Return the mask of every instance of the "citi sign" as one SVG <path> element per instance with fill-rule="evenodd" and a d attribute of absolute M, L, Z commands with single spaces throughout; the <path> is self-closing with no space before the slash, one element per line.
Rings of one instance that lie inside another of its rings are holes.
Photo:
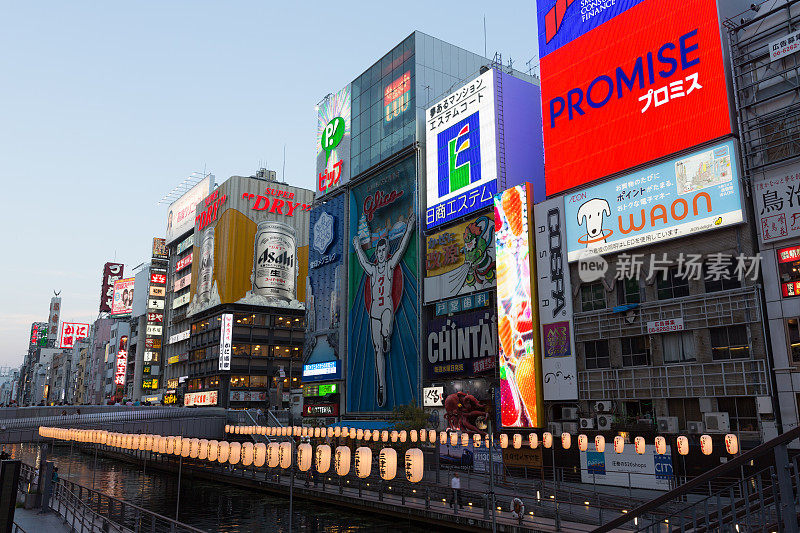
<path fill-rule="evenodd" d="M 694 28 L 673 41 L 666 42 L 659 47 L 635 58 L 631 64 L 619 66 L 612 72 L 600 74 L 584 87 L 574 87 L 562 95 L 551 98 L 548 105 L 549 111 L 549 128 L 555 128 L 557 122 L 571 121 L 592 111 L 604 107 L 612 98 L 621 99 L 637 89 L 641 90 L 654 85 L 663 85 L 663 81 L 672 78 L 676 73 L 684 71 L 700 64 L 700 46 L 698 36 L 698 29 Z"/>

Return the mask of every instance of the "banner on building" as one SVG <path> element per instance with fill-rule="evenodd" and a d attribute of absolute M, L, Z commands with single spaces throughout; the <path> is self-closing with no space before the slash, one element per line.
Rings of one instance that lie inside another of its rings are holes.
<path fill-rule="evenodd" d="M 592 483 L 615 486 L 625 486 L 666 491 L 672 489 L 673 473 L 671 447 L 667 446 L 666 454 L 657 454 L 654 445 L 647 444 L 645 448 L 645 453 L 640 455 L 636 453 L 632 446 L 626 446 L 622 453 L 616 453 L 613 448 L 607 447 L 603 453 L 595 451 L 580 452 L 581 479 L 583 483 Z"/>
<path fill-rule="evenodd" d="M 428 236 L 426 240 L 426 277 L 424 281 L 424 299 L 426 303 L 492 288 L 496 285 L 495 271 L 494 222 L 490 214 L 486 214 Z"/>
<path fill-rule="evenodd" d="M 66 348 L 71 348 L 74 346 L 75 342 L 81 339 L 88 339 L 90 330 L 90 325 L 85 323 L 62 322 L 59 337 L 59 347 L 63 349 Z"/>
<path fill-rule="evenodd" d="M 758 221 L 758 230 L 760 242 L 764 244 L 790 238 L 800 237 L 800 166 L 795 165 L 777 170 L 770 170 L 765 172 L 765 179 L 753 182 L 753 193 L 755 205 L 755 215 Z"/>
<path fill-rule="evenodd" d="M 218 369 L 222 371 L 230 370 L 231 363 L 232 349 L 233 314 L 229 313 L 221 314 L 221 325 Z"/>
<path fill-rule="evenodd" d="M 110 312 L 110 316 L 118 316 L 129 315 L 132 313 L 135 278 L 125 278 L 114 281 L 113 288 L 113 300 Z"/>
<path fill-rule="evenodd" d="M 321 196 L 334 190 L 348 182 L 350 178 L 351 108 L 351 86 L 348 85 L 340 91 L 325 98 L 318 107 L 317 130 L 317 150 L 316 161 L 317 183 L 317 197 Z"/>
<path fill-rule="evenodd" d="M 166 243 L 170 243 L 190 230 L 194 227 L 196 206 L 208 195 L 213 187 L 214 179 L 213 175 L 206 175 L 205 177 L 185 193 L 177 200 L 170 205 L 168 212 L 168 218 L 165 238 Z"/>
<path fill-rule="evenodd" d="M 545 401 L 578 400 L 577 371 L 573 319 L 572 293 L 569 267 L 566 256 L 566 227 L 563 197 L 559 197 L 534 205 L 536 260 L 538 306 L 541 325 L 543 392 Z"/>
<path fill-rule="evenodd" d="M 735 143 L 731 140 L 570 194 L 564 196 L 567 233 L 566 245 L 570 262 L 576 261 L 588 254 L 600 255 L 665 241 L 741 223 L 744 219 L 741 201 L 741 192 Z"/>
<path fill-rule="evenodd" d="M 123 278 L 124 264 L 108 262 L 104 264 L 103 275 L 101 286 L 101 295 L 99 311 L 109 313 L 112 307 L 114 295 L 114 282 Z"/>
<path fill-rule="evenodd" d="M 418 286 L 418 265 L 415 194 L 416 188 L 415 158 L 407 158 L 350 190 L 349 275 L 349 317 L 347 381 L 347 412 L 391 411 L 396 405 L 405 405 L 418 398 L 418 374 L 419 368 L 417 314 Z"/>

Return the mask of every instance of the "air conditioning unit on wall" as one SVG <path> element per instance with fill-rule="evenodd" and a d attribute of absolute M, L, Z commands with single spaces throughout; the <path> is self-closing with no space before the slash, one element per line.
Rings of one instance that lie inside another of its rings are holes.
<path fill-rule="evenodd" d="M 714 413 L 706 413 L 704 416 L 704 420 L 705 430 L 710 433 L 726 433 L 730 431 L 730 425 L 729 414 L 726 412 L 716 412 Z"/>
<path fill-rule="evenodd" d="M 595 427 L 595 419 L 593 418 L 580 418 L 579 422 L 580 428 L 581 429 L 594 429 Z"/>
<path fill-rule="evenodd" d="M 573 421 L 578 419 L 578 409 L 575 407 L 562 407 L 562 419 L 564 420 Z"/>
<path fill-rule="evenodd" d="M 597 426 L 599 430 L 610 430 L 614 420 L 614 416 L 610 414 L 599 414 L 596 419 L 597 421 Z"/>
<path fill-rule="evenodd" d="M 669 434 L 673 434 L 678 432 L 678 421 L 677 417 L 660 417 L 657 421 L 658 425 L 658 429 L 659 433 Z"/>
<path fill-rule="evenodd" d="M 689 434 L 701 434 L 705 432 L 705 424 L 701 421 L 687 421 L 687 430 Z"/>
<path fill-rule="evenodd" d="M 599 401 L 595 402 L 595 411 L 598 413 L 607 413 L 613 411 L 613 402 L 609 400 Z"/>

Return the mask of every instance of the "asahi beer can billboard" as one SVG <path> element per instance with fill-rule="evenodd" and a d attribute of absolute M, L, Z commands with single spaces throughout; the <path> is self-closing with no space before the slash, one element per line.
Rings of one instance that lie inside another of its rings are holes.
<path fill-rule="evenodd" d="M 278 222 L 264 221 L 258 224 L 254 246 L 253 293 L 265 296 L 277 297 L 291 300 L 295 298 L 296 288 L 297 263 L 295 230 L 291 226 Z"/>
<path fill-rule="evenodd" d="M 214 255 L 214 228 L 209 228 L 204 231 L 201 242 L 201 250 L 200 273 L 198 287 L 198 291 L 201 301 L 206 301 L 210 300 L 213 281 Z"/>

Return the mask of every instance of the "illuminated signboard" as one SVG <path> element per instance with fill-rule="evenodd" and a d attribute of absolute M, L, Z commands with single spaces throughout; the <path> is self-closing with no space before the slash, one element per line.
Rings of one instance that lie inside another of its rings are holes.
<path fill-rule="evenodd" d="M 169 356 L 168 363 L 169 365 L 176 364 L 180 361 L 180 356 L 178 355 L 174 355 L 170 357 Z M 177 386 L 177 385 L 178 384 L 174 385 Z"/>
<path fill-rule="evenodd" d="M 716 0 L 689 0 L 682 2 L 662 2 L 655 0 L 634 0 L 601 3 L 603 8 L 590 6 L 601 2 L 566 2 L 562 0 L 537 0 L 545 158 L 547 165 L 547 195 L 555 194 L 730 134 L 732 130 Z"/>
<path fill-rule="evenodd" d="M 167 387 L 171 389 L 176 389 L 179 385 L 179 383 L 178 378 L 171 378 L 167 380 Z M 171 391 L 166 391 L 169 392 Z"/>
<path fill-rule="evenodd" d="M 90 325 L 85 323 L 62 322 L 61 325 L 59 338 L 60 340 L 59 344 L 60 348 L 72 348 L 77 340 L 82 339 L 86 339 L 89 337 Z"/>
<path fill-rule="evenodd" d="M 189 292 L 185 294 L 180 296 L 173 299 L 173 303 L 172 305 L 173 309 L 177 309 L 177 308 L 187 304 L 191 302 L 191 296 Z"/>
<path fill-rule="evenodd" d="M 221 323 L 218 370 L 230 370 L 232 350 L 232 340 L 233 314 L 226 313 L 221 315 Z"/>
<path fill-rule="evenodd" d="M 303 397 L 312 397 L 325 396 L 329 394 L 334 394 L 339 392 L 338 384 L 334 383 L 329 384 L 311 385 L 305 385 L 303 388 Z"/>
<path fill-rule="evenodd" d="M 217 389 L 212 391 L 196 392 L 186 393 L 184 396 L 184 406 L 206 406 L 217 405 L 218 401 L 218 393 Z"/>
<path fill-rule="evenodd" d="M 124 264 L 107 262 L 104 266 L 101 290 L 100 312 L 111 312 L 111 310 L 113 299 L 114 282 L 122 278 L 124 270 Z"/>
<path fill-rule="evenodd" d="M 310 211 L 310 204 L 294 201 L 295 195 L 293 192 L 270 188 L 266 188 L 264 195 L 246 192 L 242 193 L 242 199 L 246 201 L 248 206 L 252 200 L 251 210 L 260 211 L 288 216 L 292 216 L 303 211 Z M 213 222 L 214 218 L 207 223 Z M 206 227 L 201 225 L 199 228 Z"/>
<path fill-rule="evenodd" d="M 175 272 L 181 271 L 192 264 L 192 259 L 193 253 L 189 253 L 188 255 L 176 262 Z"/>
<path fill-rule="evenodd" d="M 166 234 L 166 242 L 170 243 L 182 235 L 191 230 L 194 225 L 196 207 L 209 193 L 213 185 L 213 176 L 207 175 L 199 182 L 169 206 Z"/>
<path fill-rule="evenodd" d="M 325 98 L 318 108 L 316 171 L 318 176 L 317 181 L 317 194 L 322 195 L 348 182 L 350 177 L 351 106 L 351 89 L 349 85 L 338 92 Z"/>
<path fill-rule="evenodd" d="M 163 326 L 158 325 L 154 325 L 148 324 L 146 327 L 146 334 L 149 335 L 153 335 L 158 336 L 162 334 L 162 332 Z"/>
<path fill-rule="evenodd" d="M 167 278 L 166 274 L 161 273 L 157 272 L 150 272 L 150 285 L 165 285 Z"/>
<path fill-rule="evenodd" d="M 130 315 L 133 307 L 133 298 L 135 278 L 126 278 L 115 281 L 113 285 L 113 300 L 110 315 L 113 316 Z"/>
<path fill-rule="evenodd" d="M 200 231 L 213 222 L 217 220 L 219 212 L 219 206 L 227 200 L 227 194 L 220 195 L 219 189 L 211 193 L 208 197 L 203 200 L 205 206 L 202 212 L 194 217 L 197 226 L 197 230 Z"/>
<path fill-rule="evenodd" d="M 176 254 L 180 254 L 190 247 L 192 247 L 194 243 L 194 234 L 192 233 L 185 239 L 178 244 L 176 248 Z"/>
<path fill-rule="evenodd" d="M 166 390 L 162 397 L 162 404 L 167 405 L 173 405 L 177 404 L 178 400 L 177 395 L 175 390 Z M 177 383 L 176 385 L 173 387 L 177 387 Z M 172 385 L 167 385 L 170 386 Z"/>
<path fill-rule="evenodd" d="M 384 120 L 388 123 L 395 119 L 403 113 L 409 108 L 411 84 L 411 71 L 407 71 L 384 88 L 384 94 L 383 102 L 384 110 Z"/>
<path fill-rule="evenodd" d="M 160 310 L 164 309 L 164 300 L 162 299 L 149 298 L 147 304 L 147 310 Z"/>
<path fill-rule="evenodd" d="M 426 218 L 428 229 L 492 205 L 493 198 L 497 191 L 497 156 L 494 87 L 494 70 L 489 70 L 467 84 L 461 89 L 426 109 L 427 179 L 427 205 Z"/>
<path fill-rule="evenodd" d="M 710 148 L 673 159 L 565 196 L 566 242 L 569 262 L 573 262 L 588 254 L 602 255 L 682 237 L 744 222 L 735 141 L 727 141 Z"/>
<path fill-rule="evenodd" d="M 149 291 L 150 296 L 157 296 L 164 297 L 165 295 L 165 287 L 153 286 L 151 284 Z"/>
<path fill-rule="evenodd" d="M 159 379 L 157 378 L 147 378 L 142 381 L 142 388 L 145 389 L 151 390 L 158 389 L 159 387 Z"/>
<path fill-rule="evenodd" d="M 47 345 L 48 324 L 45 322 L 36 322 L 32 324 L 30 340 L 30 346 L 46 347 Z"/>
<path fill-rule="evenodd" d="M 127 346 L 128 336 L 123 336 L 120 338 L 118 352 L 116 360 L 115 369 L 114 382 L 116 385 L 121 387 L 125 385 L 126 377 L 128 352 L 127 354 Z"/>
<path fill-rule="evenodd" d="M 191 271 L 188 274 L 174 281 L 174 287 L 173 289 L 175 293 L 185 288 L 190 286 L 191 282 Z"/>
<path fill-rule="evenodd" d="M 795 261 L 800 260 L 800 246 L 794 246 L 792 247 L 784 248 L 777 251 L 778 259 L 780 263 Z"/>
<path fill-rule="evenodd" d="M 533 241 L 529 186 L 518 186 L 507 190 L 495 197 L 497 276 L 497 297 L 500 374 L 501 414 L 502 427 L 543 427 L 544 415 L 538 310 L 536 295 L 536 264 L 531 256 L 531 245 Z"/>
<path fill-rule="evenodd" d="M 167 259 L 168 255 L 165 239 L 156 237 L 154 236 L 152 246 L 152 257 L 158 259 Z"/>
<path fill-rule="evenodd" d="M 310 417 L 334 417 L 339 415 L 339 404 L 335 403 L 326 403 L 322 404 L 304 404 L 302 415 Z"/>
<path fill-rule="evenodd" d="M 168 342 L 170 344 L 184 340 L 188 339 L 190 336 L 191 330 L 187 330 L 171 335 Z"/>
<path fill-rule="evenodd" d="M 305 382 L 331 380 L 337 380 L 341 378 L 341 370 L 339 361 L 330 361 L 326 362 L 307 364 L 303 365 L 302 380 Z"/>
<path fill-rule="evenodd" d="M 163 323 L 163 317 L 164 317 L 163 313 L 155 313 L 151 312 L 147 314 L 147 319 L 148 323 L 154 323 L 158 324 Z"/>

